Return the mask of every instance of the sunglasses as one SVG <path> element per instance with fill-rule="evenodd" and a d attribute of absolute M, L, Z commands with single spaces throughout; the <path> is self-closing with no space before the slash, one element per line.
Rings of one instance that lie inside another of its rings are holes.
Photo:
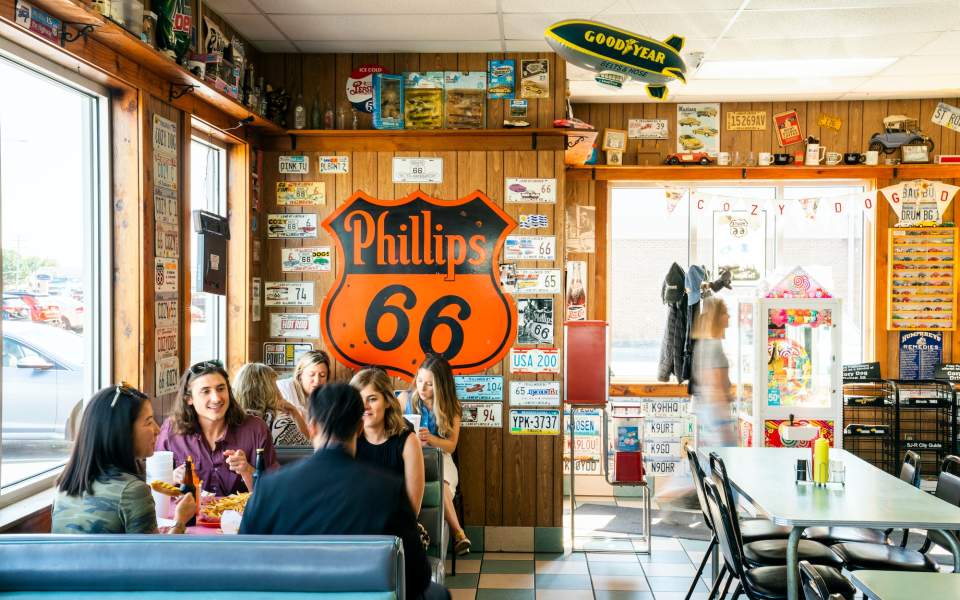
<path fill-rule="evenodd" d="M 194 375 L 198 375 L 206 371 L 217 370 L 223 370 L 223 365 L 222 361 L 215 359 L 212 360 L 204 361 L 192 365 L 189 369 L 190 373 Z"/>
<path fill-rule="evenodd" d="M 131 386 L 125 382 L 121 382 L 115 387 L 115 392 L 110 407 L 113 408 L 121 395 L 132 396 L 137 399 L 142 400 L 149 397 L 141 391 Z"/>

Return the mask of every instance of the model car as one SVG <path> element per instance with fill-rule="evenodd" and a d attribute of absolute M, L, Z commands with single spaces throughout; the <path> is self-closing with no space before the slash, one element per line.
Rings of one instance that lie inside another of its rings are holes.
<path fill-rule="evenodd" d="M 700 122 L 697 118 L 693 117 L 686 117 L 679 120 L 678 124 L 682 126 L 699 126 Z"/>
<path fill-rule="evenodd" d="M 707 137 L 711 137 L 717 134 L 718 130 L 708 127 L 700 127 L 693 130 L 693 133 Z"/>
<path fill-rule="evenodd" d="M 699 109 L 696 112 L 697 116 L 705 117 L 712 117 L 717 116 L 718 113 L 716 109 L 711 107 Z"/>
<path fill-rule="evenodd" d="M 684 134 L 679 137 L 679 141 L 682 146 L 687 150 L 697 150 L 703 147 L 703 143 L 695 137 L 687 134 Z"/>
<path fill-rule="evenodd" d="M 876 133 L 871 136 L 869 144 L 869 151 L 881 151 L 886 154 L 891 154 L 897 149 L 905 145 L 926 145 L 929 154 L 934 150 L 934 141 L 919 131 L 918 120 L 902 115 L 892 115 L 883 119 L 885 133 Z"/>
<path fill-rule="evenodd" d="M 676 153 L 668 155 L 664 162 L 668 165 L 695 164 L 705 165 L 709 164 L 713 161 L 706 152 L 694 152 L 690 153 Z"/>

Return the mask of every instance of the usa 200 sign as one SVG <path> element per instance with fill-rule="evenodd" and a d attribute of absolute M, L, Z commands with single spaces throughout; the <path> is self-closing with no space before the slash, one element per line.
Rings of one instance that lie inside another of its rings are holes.
<path fill-rule="evenodd" d="M 392 374 L 410 380 L 427 352 L 439 354 L 447 359 L 456 373 L 481 372 L 505 356 L 516 336 L 516 308 L 513 300 L 500 289 L 498 264 L 505 237 L 517 223 L 479 191 L 455 201 L 436 200 L 419 191 L 399 200 L 379 200 L 358 192 L 323 222 L 323 227 L 335 238 L 341 258 L 338 262 L 337 281 L 324 298 L 321 308 L 321 327 L 326 346 L 340 362 L 355 367 L 371 364 L 381 365 Z"/>

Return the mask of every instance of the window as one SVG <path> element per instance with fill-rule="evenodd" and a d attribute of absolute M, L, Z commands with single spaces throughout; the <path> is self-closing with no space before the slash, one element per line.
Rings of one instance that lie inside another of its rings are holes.
<path fill-rule="evenodd" d="M 190 244 L 191 254 L 190 268 L 192 272 L 190 318 L 191 325 L 190 364 L 213 359 L 226 360 L 226 321 L 225 296 L 202 292 L 197 287 L 197 238 L 195 233 L 194 241 Z M 191 211 L 203 210 L 227 217 L 226 176 L 226 150 L 209 142 L 194 137 L 191 143 Z"/>
<path fill-rule="evenodd" d="M 611 297 L 612 350 L 611 355 L 613 377 L 624 380 L 655 381 L 668 312 L 660 297 L 663 280 L 674 261 L 687 271 L 690 264 L 700 264 L 713 274 L 739 251 L 744 253 L 739 264 L 749 264 L 731 290 L 722 292 L 734 315 L 736 301 L 755 297 L 764 279 L 785 276 L 792 267 L 801 266 L 815 279 L 843 301 L 843 363 L 863 361 L 867 304 L 866 281 L 871 271 L 864 241 L 872 238 L 868 213 L 851 207 L 842 217 L 828 215 L 826 206 L 820 208 L 815 219 L 803 217 L 798 200 L 804 198 L 826 198 L 858 193 L 868 188 L 862 182 L 822 182 L 817 185 L 790 181 L 781 183 L 739 183 L 735 186 L 689 184 L 677 189 L 679 200 L 673 210 L 668 212 L 663 185 L 614 187 L 611 194 L 612 254 Z M 732 218 L 748 215 L 753 204 L 758 207 L 748 220 L 755 243 L 732 248 L 723 238 Z M 726 211 L 718 207 L 694 210 L 691 204 L 701 197 L 745 199 Z M 727 332 L 726 348 L 733 373 L 736 368 L 735 340 L 737 334 L 735 321 Z M 790 210 L 781 215 L 778 206 L 782 200 L 794 201 Z"/>
<path fill-rule="evenodd" d="M 100 317 L 110 313 L 100 302 L 109 296 L 101 292 L 109 260 L 107 225 L 110 221 L 107 203 L 104 148 L 107 103 L 106 92 L 48 65 L 23 51 L 0 41 L 0 77 L 4 90 L 0 97 L 0 237 L 3 255 L 2 296 L 2 415 L 0 475 L 0 505 L 17 499 L 38 476 L 50 476 L 68 458 L 85 400 L 106 383 L 110 357 L 109 334 Z"/>

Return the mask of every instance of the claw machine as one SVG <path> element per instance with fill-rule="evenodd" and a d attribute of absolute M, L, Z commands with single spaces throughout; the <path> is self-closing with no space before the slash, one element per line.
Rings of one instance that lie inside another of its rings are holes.
<path fill-rule="evenodd" d="M 738 309 L 739 334 L 738 339 L 739 365 L 735 401 L 741 446 L 806 447 L 811 444 L 809 432 L 825 436 L 833 447 L 842 448 L 842 413 L 841 326 L 842 320 L 841 303 L 798 266 L 755 300 L 741 302 Z"/>

